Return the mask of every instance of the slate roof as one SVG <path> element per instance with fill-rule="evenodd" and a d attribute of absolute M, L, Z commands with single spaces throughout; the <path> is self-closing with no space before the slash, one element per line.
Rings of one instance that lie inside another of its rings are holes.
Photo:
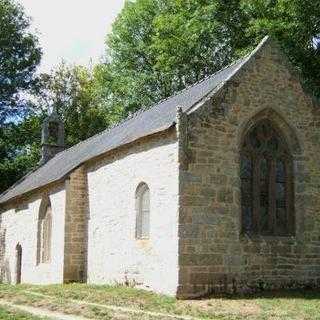
<path fill-rule="evenodd" d="M 75 168 L 89 160 L 121 146 L 128 144 L 143 137 L 166 130 L 175 124 L 177 112 L 177 108 L 181 107 L 184 112 L 186 112 L 210 95 L 218 88 L 234 75 L 250 58 L 253 53 L 242 59 L 195 84 L 183 90 L 171 97 L 146 110 L 138 112 L 128 119 L 116 126 L 92 137 L 58 154 L 52 159 L 45 164 L 28 174 L 1 195 L 0 196 L 0 205 L 26 193 L 44 186 L 48 184 L 62 179 Z M 263 44 L 262 42 L 255 51 Z"/>

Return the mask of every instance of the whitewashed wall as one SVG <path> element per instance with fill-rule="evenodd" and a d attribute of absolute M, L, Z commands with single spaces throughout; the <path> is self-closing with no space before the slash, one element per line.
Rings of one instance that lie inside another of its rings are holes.
<path fill-rule="evenodd" d="M 166 136 L 149 140 L 132 147 L 128 151 L 117 154 L 112 159 L 108 158 L 101 161 L 88 171 L 88 178 L 90 213 L 88 243 L 88 282 L 98 284 L 124 283 L 127 279 L 131 282 L 135 281 L 157 292 L 174 295 L 177 289 L 178 281 L 178 145 L 173 132 Z M 150 240 L 135 240 L 135 234 L 136 213 L 135 208 L 135 193 L 137 186 L 142 182 L 147 183 L 150 189 Z"/>
<path fill-rule="evenodd" d="M 16 247 L 19 242 L 22 247 L 22 283 L 41 284 L 58 283 L 62 283 L 63 279 L 64 239 L 65 203 L 65 191 L 63 187 L 50 193 L 50 197 L 52 208 L 52 235 L 51 262 L 48 264 L 41 264 L 37 265 L 37 230 L 39 210 L 41 202 L 41 198 L 35 198 L 29 202 L 27 208 L 17 212 L 13 209 L 7 211 L 2 214 L 1 230 L 6 229 L 6 235 L 5 242 L 6 246 L 5 255 L 5 264 L 7 272 L 6 276 L 7 282 L 16 283 Z"/>

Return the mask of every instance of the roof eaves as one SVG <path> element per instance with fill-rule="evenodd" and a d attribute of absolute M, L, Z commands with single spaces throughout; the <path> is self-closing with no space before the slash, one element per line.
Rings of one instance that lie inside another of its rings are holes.
<path fill-rule="evenodd" d="M 151 136 L 168 130 L 176 125 L 175 120 L 169 125 L 161 127 L 156 130 L 150 132 L 146 135 L 138 137 L 126 143 L 121 144 L 116 147 L 106 151 L 105 153 L 96 156 L 92 158 L 87 159 L 80 163 L 75 167 L 71 170 L 57 179 L 54 179 L 44 184 L 40 184 L 36 189 L 31 189 L 17 195 L 4 200 L 1 198 L 5 198 L 6 194 L 13 189 L 29 176 L 41 167 L 40 166 L 33 170 L 28 173 L 3 193 L 0 196 L 0 208 L 8 203 L 28 194 L 34 191 L 39 190 L 53 183 L 65 181 L 69 176 L 71 172 L 72 172 L 81 166 L 96 159 L 106 155 L 111 152 L 124 147 L 129 146 L 134 143 L 138 142 L 140 140 Z"/>

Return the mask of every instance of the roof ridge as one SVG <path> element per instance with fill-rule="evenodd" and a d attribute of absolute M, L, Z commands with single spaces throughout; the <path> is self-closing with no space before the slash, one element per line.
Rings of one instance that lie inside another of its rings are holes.
<path fill-rule="evenodd" d="M 235 64 L 239 61 L 243 59 L 244 57 L 236 60 L 228 65 L 227 65 L 221 69 L 220 69 L 213 73 L 205 76 L 199 80 L 194 83 L 189 85 L 182 89 L 174 93 L 170 96 L 166 98 L 164 98 L 160 100 L 154 105 L 150 108 L 154 108 L 156 107 L 164 102 L 168 101 L 168 100 L 177 96 L 183 93 L 187 90 L 192 88 L 214 76 L 215 76 L 221 72 Z"/>
<path fill-rule="evenodd" d="M 76 147 L 81 145 L 101 135 L 111 131 L 112 130 L 118 127 L 119 127 L 126 122 L 134 118 L 140 114 L 141 113 L 143 113 L 149 109 L 153 108 L 154 107 L 146 108 L 148 107 L 144 107 L 128 115 L 127 117 L 116 122 L 104 130 L 82 141 L 81 141 L 74 145 L 57 154 L 57 156 L 62 155 L 60 154 L 68 152 L 72 150 Z M 52 158 L 53 159 L 56 157 Z"/>
<path fill-rule="evenodd" d="M 257 47 L 256 48 L 242 57 L 236 60 L 232 63 L 224 68 L 215 73 L 214 75 L 216 75 L 223 71 L 236 65 L 239 64 L 239 65 L 225 80 L 220 83 L 220 86 L 223 86 L 228 81 L 237 73 L 240 71 L 243 66 L 247 64 L 247 62 L 259 52 L 259 51 L 265 44 L 267 42 L 270 40 L 270 36 L 265 36 L 262 41 L 261 40 Z M 198 103 L 209 96 L 215 91 L 218 86 L 217 86 L 211 90 L 208 94 L 198 101 Z M 185 111 L 187 112 L 191 112 L 195 105 L 190 107 Z"/>

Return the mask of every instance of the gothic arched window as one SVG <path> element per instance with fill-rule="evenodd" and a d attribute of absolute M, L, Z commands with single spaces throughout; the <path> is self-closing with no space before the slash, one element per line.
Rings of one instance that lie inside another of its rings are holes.
<path fill-rule="evenodd" d="M 38 225 L 38 235 L 37 258 L 37 263 L 49 263 L 51 259 L 51 245 L 52 223 L 52 210 L 50 200 L 49 198 L 46 198 L 41 201 L 39 216 Z"/>
<path fill-rule="evenodd" d="M 282 236 L 294 234 L 293 177 L 293 163 L 289 148 L 279 132 L 274 128 L 269 120 L 262 120 L 255 125 L 246 135 L 244 139 L 241 151 L 241 166 L 240 170 L 241 186 L 242 232 L 247 233 L 266 235 L 277 235 Z"/>
<path fill-rule="evenodd" d="M 136 239 L 148 239 L 150 235 L 150 191 L 148 185 L 144 183 L 141 183 L 138 187 L 136 191 Z"/>

